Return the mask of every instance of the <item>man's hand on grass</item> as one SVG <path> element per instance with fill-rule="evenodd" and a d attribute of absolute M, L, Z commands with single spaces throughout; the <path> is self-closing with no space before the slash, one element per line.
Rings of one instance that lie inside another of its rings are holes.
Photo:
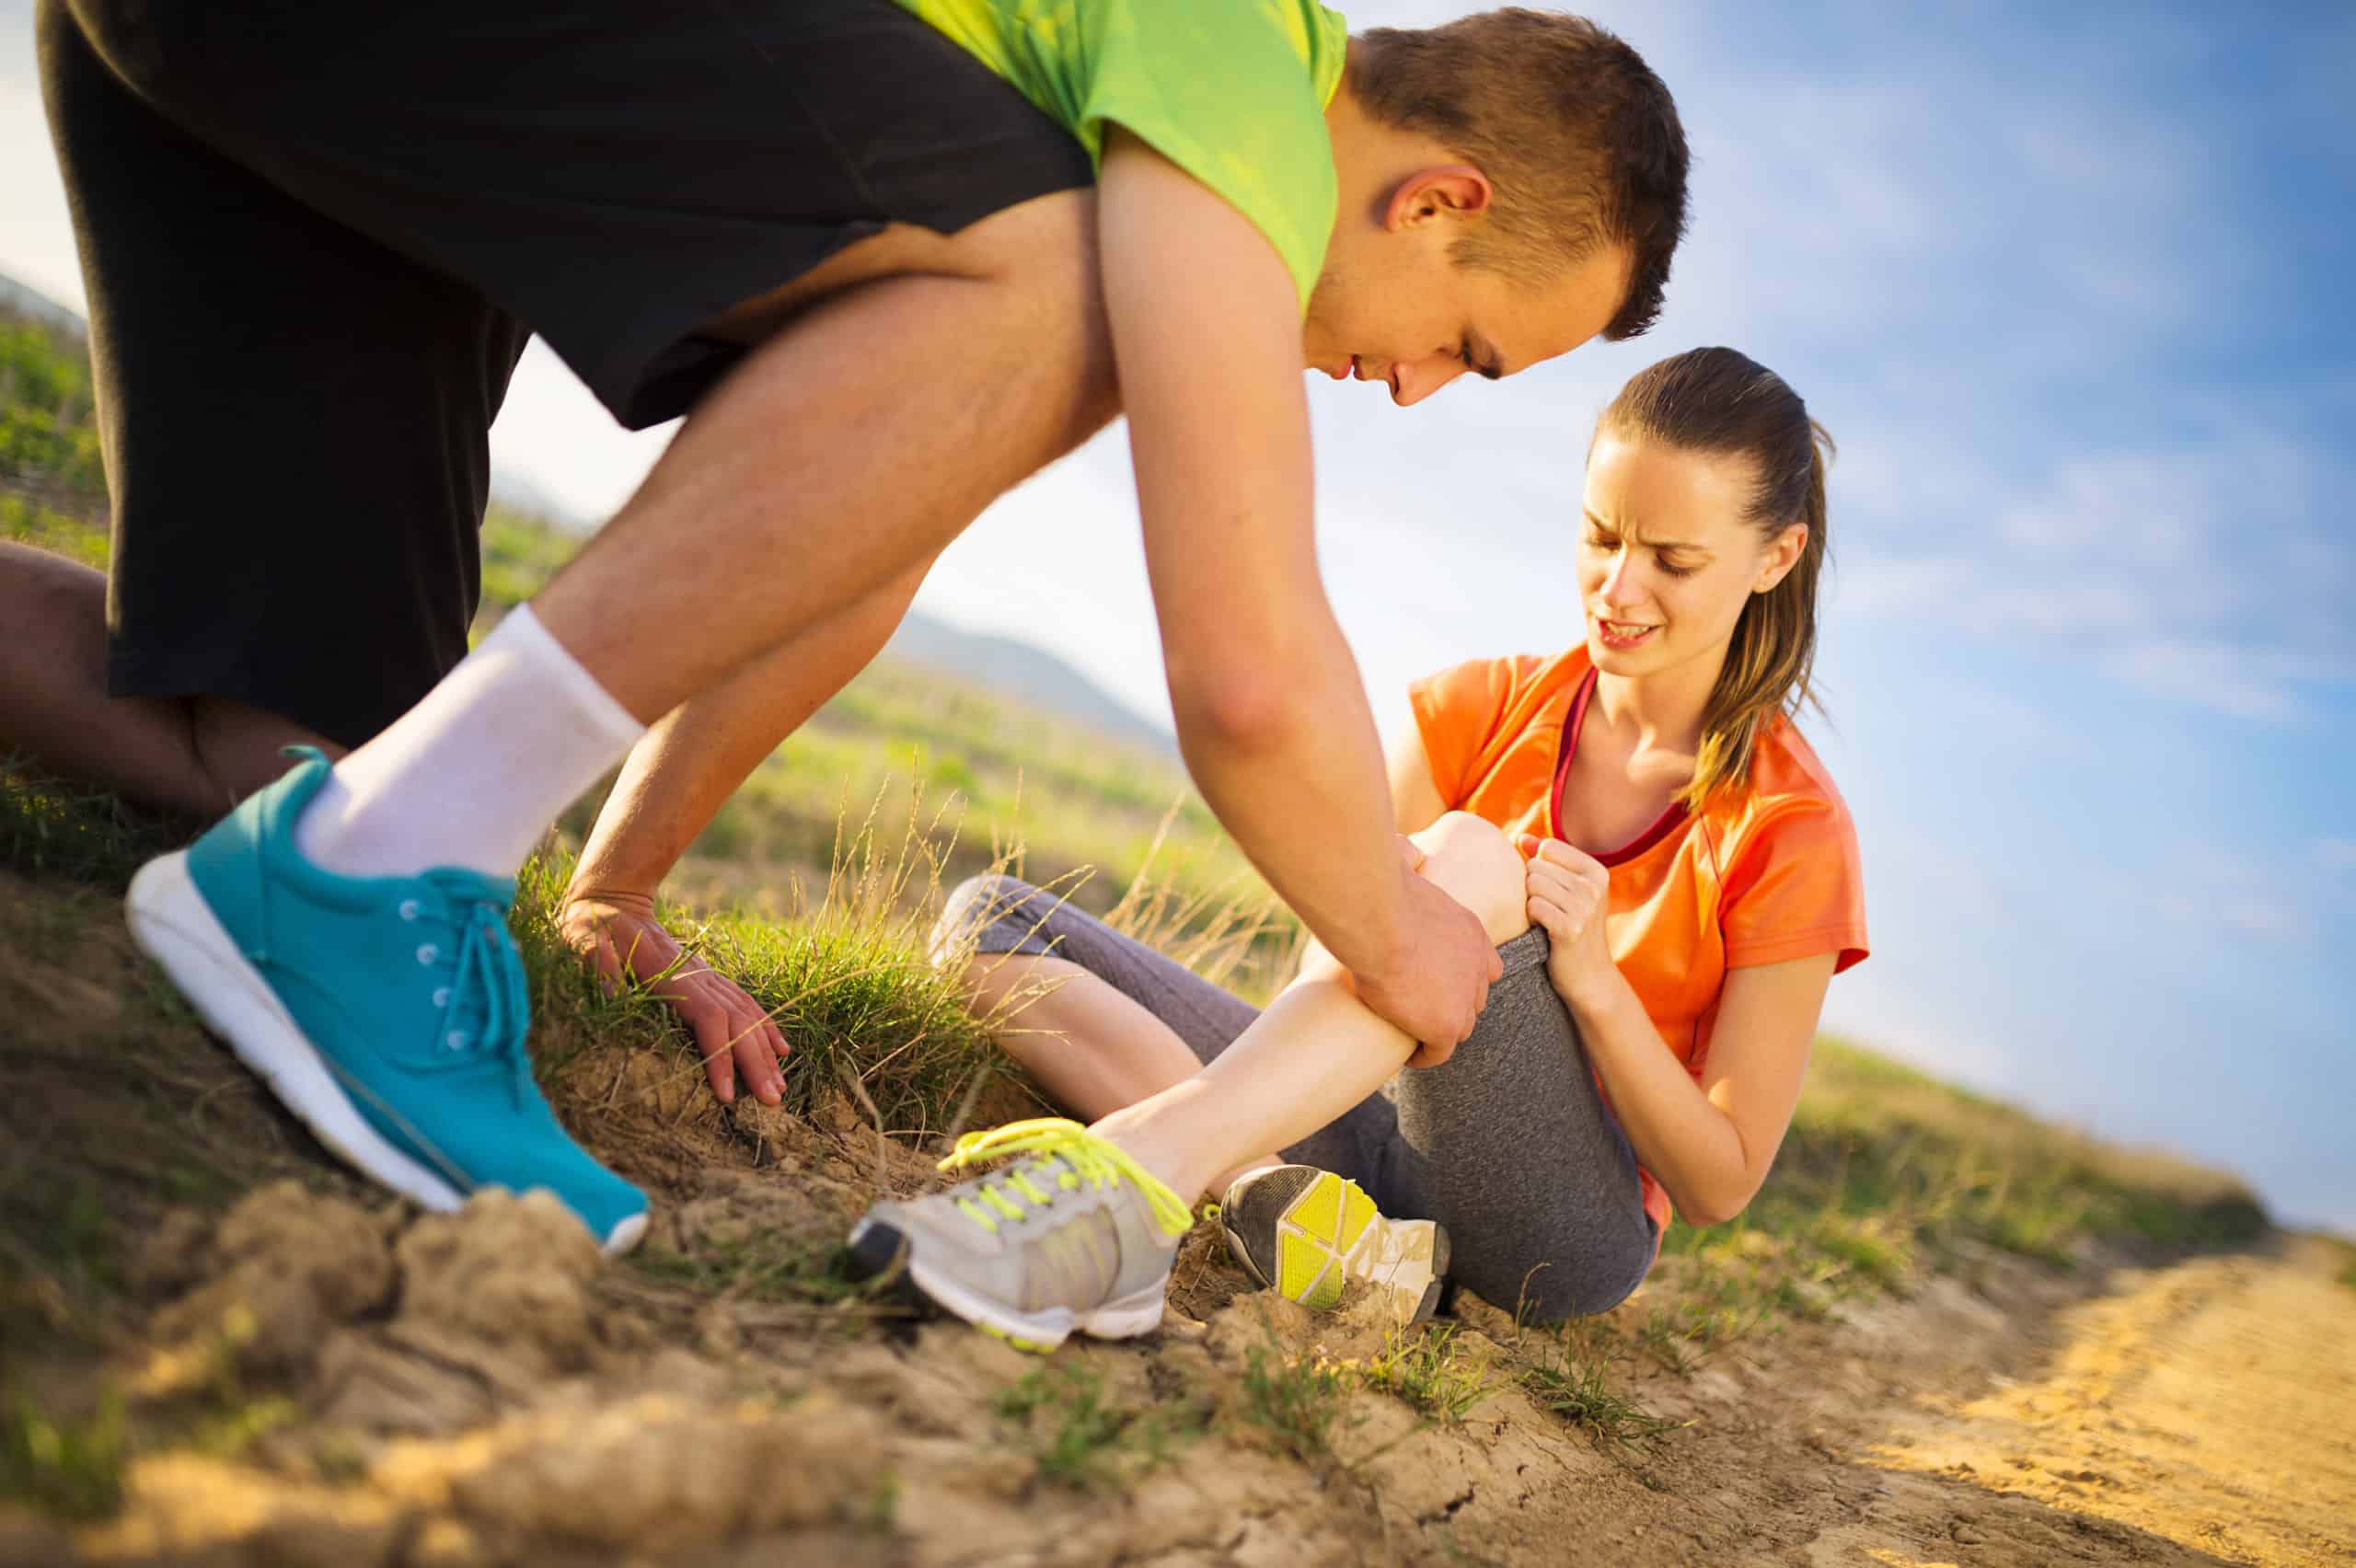
<path fill-rule="evenodd" d="M 633 979 L 664 1001 L 681 1018 L 696 1043 L 715 1096 L 724 1104 L 733 1102 L 739 1075 L 761 1104 L 778 1105 L 784 1089 L 780 1062 L 790 1047 L 764 1009 L 732 981 L 681 948 L 656 918 L 651 896 L 598 892 L 569 898 L 560 924 L 567 941 L 611 987 Z"/>

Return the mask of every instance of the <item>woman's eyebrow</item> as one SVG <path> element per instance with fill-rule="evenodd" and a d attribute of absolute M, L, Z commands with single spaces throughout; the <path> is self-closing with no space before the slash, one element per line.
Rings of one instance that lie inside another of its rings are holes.
<path fill-rule="evenodd" d="M 1582 508 L 1585 520 L 1597 528 L 1622 534 L 1632 542 L 1664 553 L 1680 550 L 1688 550 L 1704 554 L 1709 553 L 1700 545 L 1683 541 L 1661 541 L 1637 536 L 1628 536 L 1615 525 L 1600 517 L 1591 508 Z"/>

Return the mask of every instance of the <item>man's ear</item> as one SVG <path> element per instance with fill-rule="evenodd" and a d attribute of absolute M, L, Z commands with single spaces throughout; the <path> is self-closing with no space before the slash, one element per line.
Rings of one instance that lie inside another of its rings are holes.
<path fill-rule="evenodd" d="M 1416 226 L 1446 217 L 1462 217 L 1486 210 L 1493 198 L 1493 189 L 1485 175 L 1473 166 L 1460 164 L 1426 167 L 1403 179 L 1393 191 L 1385 212 L 1384 226 L 1392 230 Z"/>

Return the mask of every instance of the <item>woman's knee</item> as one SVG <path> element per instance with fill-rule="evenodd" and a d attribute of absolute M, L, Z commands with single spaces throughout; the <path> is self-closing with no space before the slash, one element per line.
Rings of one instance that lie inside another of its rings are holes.
<path fill-rule="evenodd" d="M 1039 929 L 1057 899 L 1021 879 L 1001 873 L 986 873 L 966 879 L 949 893 L 928 940 L 928 958 L 935 968 L 946 970 L 964 968 L 981 954 L 1044 948 L 1027 940 Z"/>
<path fill-rule="evenodd" d="M 1525 863 L 1518 849 L 1497 826 L 1472 813 L 1451 811 L 1412 837 L 1426 855 L 1421 872 L 1480 917 L 1492 941 L 1501 944 L 1529 930 Z"/>

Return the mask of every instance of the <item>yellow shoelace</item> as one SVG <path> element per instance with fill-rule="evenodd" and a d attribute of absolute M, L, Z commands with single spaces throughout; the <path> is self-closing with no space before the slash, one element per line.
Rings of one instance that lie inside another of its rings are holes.
<path fill-rule="evenodd" d="M 1145 1193 L 1158 1222 L 1170 1236 L 1184 1236 L 1194 1221 L 1188 1206 L 1172 1189 L 1138 1165 L 1126 1152 L 1067 1118 L 1035 1118 L 963 1136 L 937 1169 L 949 1172 L 986 1158 L 1028 1153 L 1041 1157 L 1021 1170 L 978 1184 L 979 1199 L 961 1197 L 955 1201 L 962 1213 L 995 1233 L 999 1216 L 1016 1220 L 1025 1217 L 1024 1202 L 1045 1208 L 1055 1196 L 1031 1178 L 1046 1177 L 1054 1165 L 1053 1179 L 1059 1189 L 1103 1188 L 1126 1180 Z"/>

